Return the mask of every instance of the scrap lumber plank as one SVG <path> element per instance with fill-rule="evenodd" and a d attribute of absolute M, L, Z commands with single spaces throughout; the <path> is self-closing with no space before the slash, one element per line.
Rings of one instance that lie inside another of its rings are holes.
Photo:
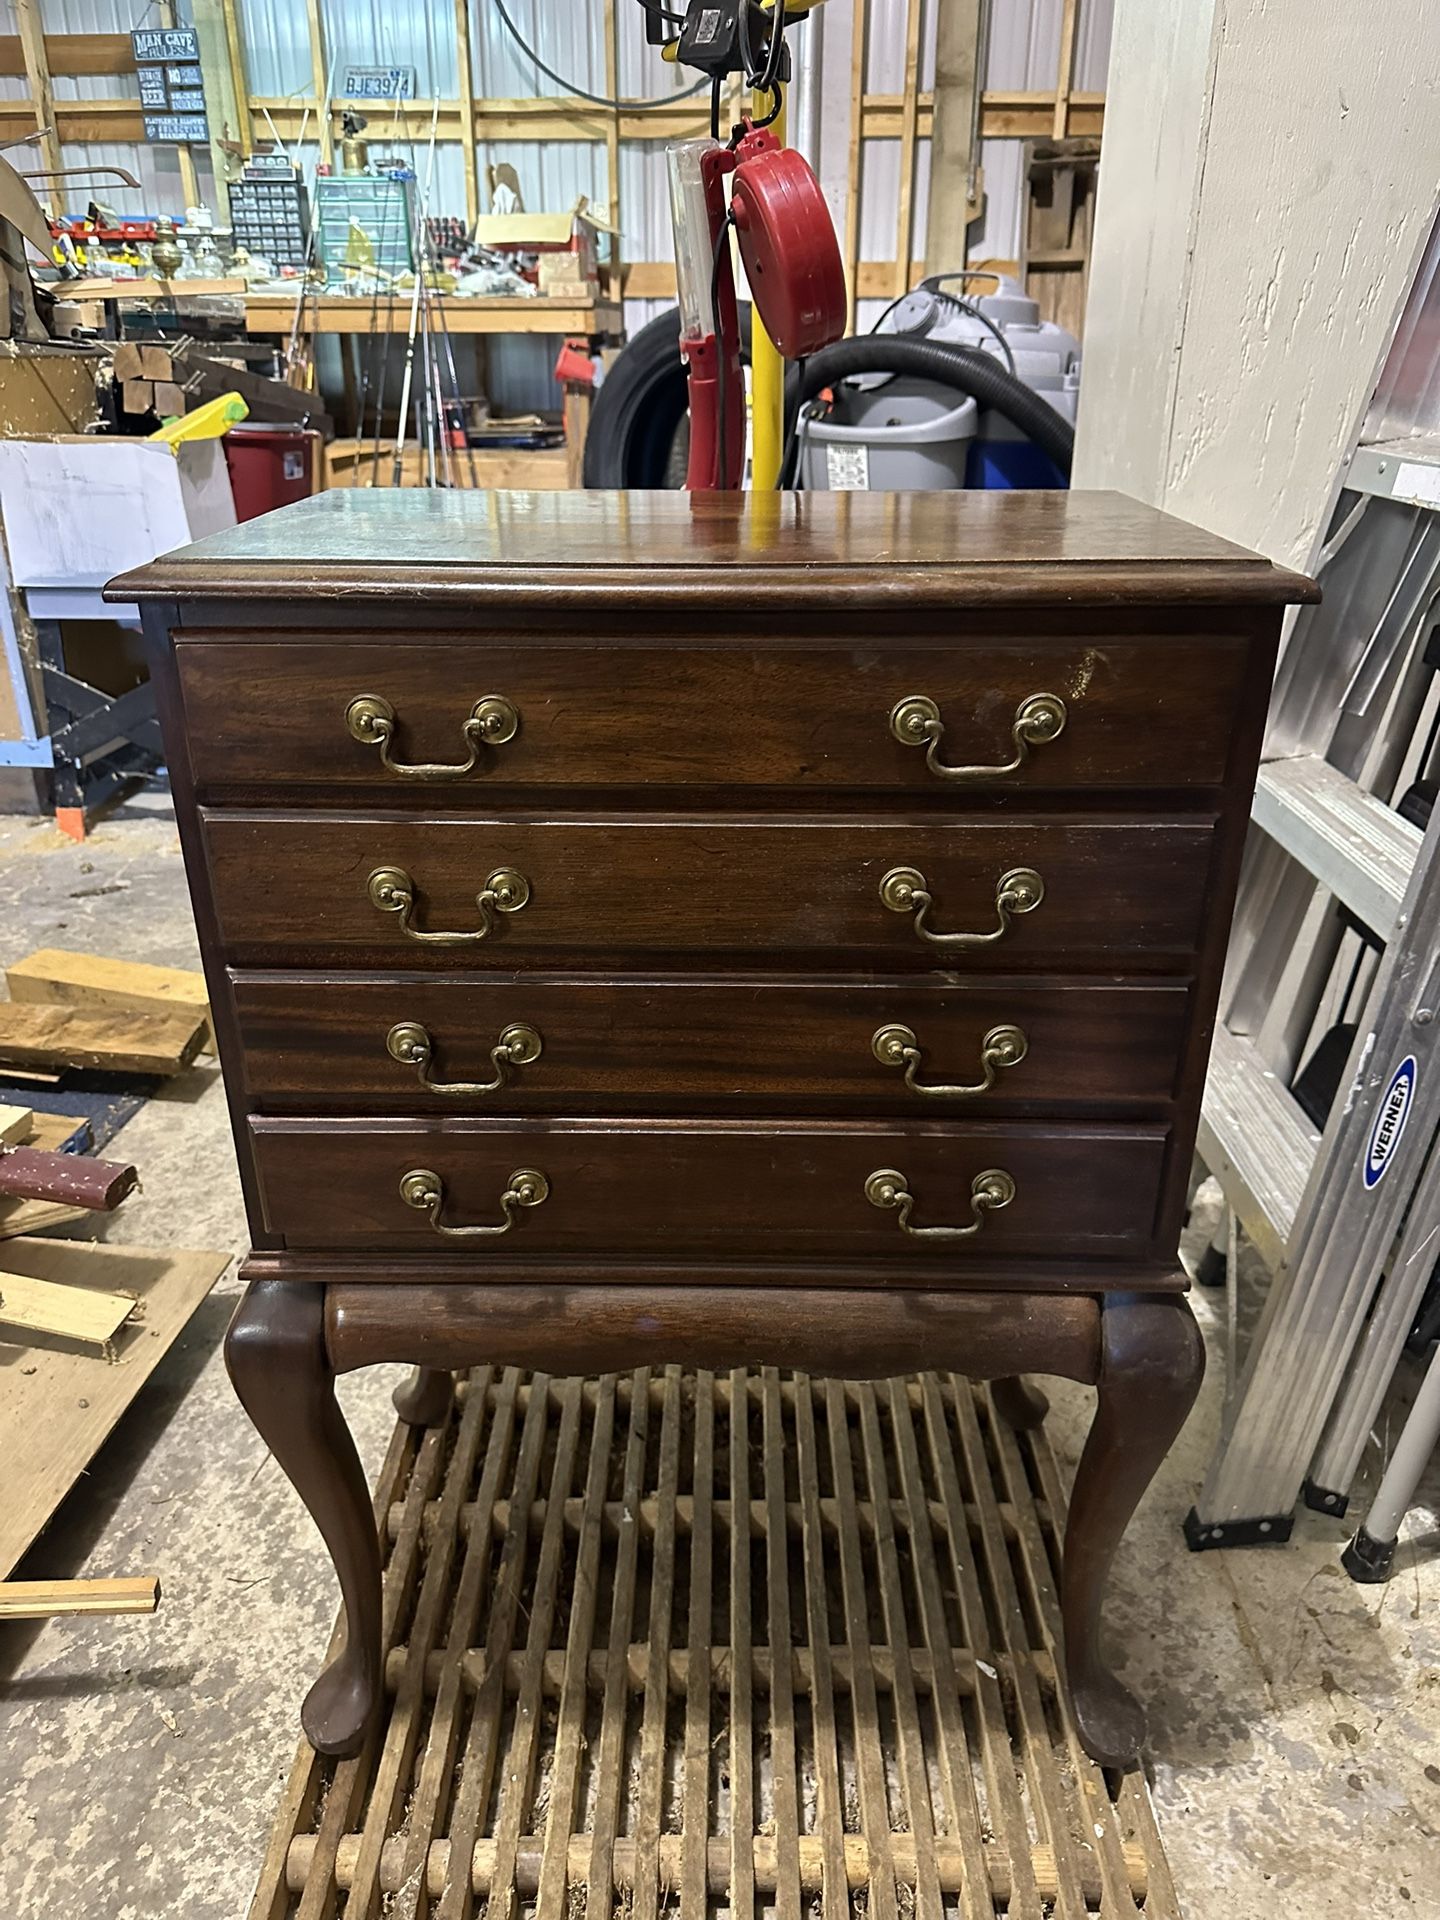
<path fill-rule="evenodd" d="M 0 1104 L 0 1144 L 11 1145 L 29 1142 L 34 1125 L 35 1115 L 33 1109 L 9 1104 Z"/>
<path fill-rule="evenodd" d="M 191 1066 L 205 1041 L 206 1025 L 192 1013 L 142 1014 L 124 1010 L 94 1012 L 63 1007 L 0 1003 L 0 1059 L 24 1066 L 65 1067 L 171 1076 Z"/>
<path fill-rule="evenodd" d="M 93 1354 L 62 1347 L 36 1347 L 0 1370 L 0 1457 L 6 1461 L 5 1498 L 0 1504 L 0 1577 L 10 1571 L 35 1539 L 229 1263 L 228 1253 L 27 1238 L 12 1240 L 5 1249 L 5 1265 L 14 1272 L 70 1286 L 98 1286 L 104 1291 L 134 1295 L 145 1303 L 144 1337 L 122 1342 L 114 1365 L 97 1366 Z"/>
<path fill-rule="evenodd" d="M 156 1014 L 183 1013 L 209 1021 L 209 1003 L 204 975 L 198 970 L 166 967 L 48 947 L 36 951 L 5 969 L 10 998 L 15 1002 L 131 1010 Z M 207 1050 L 214 1046 L 207 1032 Z"/>
<path fill-rule="evenodd" d="M 158 1608 L 161 1590 L 158 1577 L 140 1578 L 101 1578 L 41 1581 L 13 1581 L 0 1583 L 0 1620 L 40 1619 L 63 1616 L 138 1614 L 153 1614 Z"/>
<path fill-rule="evenodd" d="M 16 1342 L 16 1334 L 11 1329 L 55 1335 L 103 1349 L 108 1348 L 119 1330 L 135 1313 L 138 1302 L 132 1295 L 79 1287 L 0 1270 L 0 1341 Z"/>

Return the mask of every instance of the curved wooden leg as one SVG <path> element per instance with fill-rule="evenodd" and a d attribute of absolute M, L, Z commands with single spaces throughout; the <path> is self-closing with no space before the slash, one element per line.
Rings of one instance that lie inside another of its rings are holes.
<path fill-rule="evenodd" d="M 997 1412 L 1013 1429 L 1024 1430 L 1039 1428 L 1048 1413 L 1049 1403 L 1045 1395 L 1021 1376 L 1017 1375 L 993 1380 L 990 1389 Z"/>
<path fill-rule="evenodd" d="M 334 1377 L 324 1339 L 324 1289 L 320 1286 L 269 1281 L 250 1285 L 227 1332 L 225 1350 L 229 1374 L 245 1410 L 306 1505 L 332 1556 L 345 1605 L 345 1644 L 311 1688 L 302 1709 L 302 1724 L 314 1748 L 329 1755 L 349 1756 L 359 1752 L 381 1689 L 381 1561 L 371 1502 L 359 1457 L 334 1395 Z"/>
<path fill-rule="evenodd" d="M 415 1369 L 410 1379 L 395 1390 L 392 1399 L 397 1412 L 403 1421 L 414 1426 L 440 1425 L 448 1415 L 454 1396 L 454 1376 L 447 1370 L 423 1367 Z"/>
<path fill-rule="evenodd" d="M 1103 1661 L 1100 1646 L 1104 1589 L 1114 1554 L 1137 1505 L 1191 1410 L 1204 1373 L 1204 1346 L 1186 1300 L 1177 1295 L 1107 1295 L 1102 1308 L 1099 1404 L 1077 1473 L 1065 1537 L 1062 1599 L 1068 1687 L 1077 1726 L 1085 1749 L 1102 1765 L 1126 1768 L 1136 1764 L 1145 1735 L 1144 1710 Z"/>

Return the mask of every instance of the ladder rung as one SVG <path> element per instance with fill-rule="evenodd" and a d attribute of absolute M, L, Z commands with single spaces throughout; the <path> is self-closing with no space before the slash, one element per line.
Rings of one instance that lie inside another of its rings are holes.
<path fill-rule="evenodd" d="M 1197 1148 L 1200 1159 L 1219 1183 L 1248 1236 L 1272 1271 L 1278 1267 L 1299 1208 L 1320 1136 L 1283 1083 L 1268 1069 L 1251 1043 L 1218 1026 L 1212 1050 Z"/>
<path fill-rule="evenodd" d="M 1422 838 L 1420 831 L 1375 796 L 1316 756 L 1300 756 L 1268 762 L 1260 770 L 1253 810 L 1253 820 L 1358 917 L 1383 942 L 1390 940 Z"/>
<path fill-rule="evenodd" d="M 1355 450 L 1342 474 L 1342 484 L 1347 488 L 1412 505 L 1440 509 L 1440 437 L 1423 433 L 1403 438 L 1360 445 Z"/>

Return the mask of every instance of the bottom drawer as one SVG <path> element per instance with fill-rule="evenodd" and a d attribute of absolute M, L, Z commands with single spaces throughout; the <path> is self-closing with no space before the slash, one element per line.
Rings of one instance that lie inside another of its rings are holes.
<path fill-rule="evenodd" d="M 1152 1253 L 1167 1137 L 1161 1126 L 913 1123 L 493 1121 L 456 1118 L 402 1121 L 252 1120 L 252 1139 L 267 1223 L 289 1246 L 516 1259 L 594 1255 L 644 1260 L 887 1259 L 1140 1258 Z"/>

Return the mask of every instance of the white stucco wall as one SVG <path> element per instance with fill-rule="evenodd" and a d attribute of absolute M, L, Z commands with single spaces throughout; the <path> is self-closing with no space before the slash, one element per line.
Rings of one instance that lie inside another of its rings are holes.
<path fill-rule="evenodd" d="M 1428 0 L 1117 0 L 1095 235 L 1075 484 L 1117 487 L 1295 566 L 1309 558 L 1345 445 L 1362 412 L 1440 194 L 1440 5 Z"/>

